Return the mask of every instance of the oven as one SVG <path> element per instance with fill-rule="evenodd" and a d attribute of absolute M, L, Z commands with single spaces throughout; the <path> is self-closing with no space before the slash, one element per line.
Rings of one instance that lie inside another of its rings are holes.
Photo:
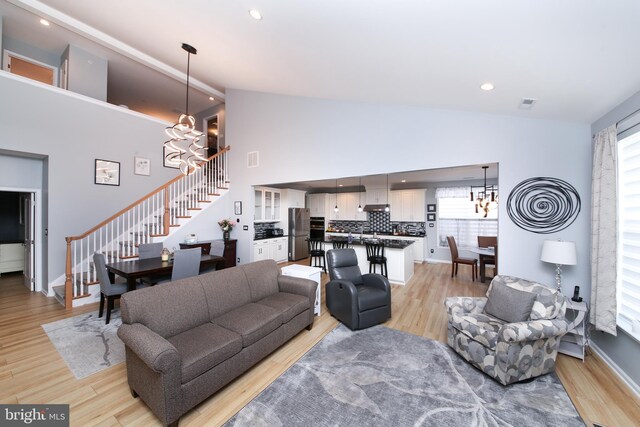
<path fill-rule="evenodd" d="M 324 217 L 310 217 L 310 240 L 319 240 L 324 241 L 325 233 L 325 224 Z"/>

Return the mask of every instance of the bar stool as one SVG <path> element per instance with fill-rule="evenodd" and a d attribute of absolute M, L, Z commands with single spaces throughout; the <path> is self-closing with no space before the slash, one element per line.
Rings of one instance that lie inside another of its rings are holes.
<path fill-rule="evenodd" d="M 381 274 L 388 278 L 387 260 L 384 254 L 384 245 L 381 243 L 366 243 L 365 241 L 365 245 L 367 254 L 367 259 L 370 263 L 369 268 L 369 273 L 372 273 L 372 268 L 374 273 L 376 273 L 376 265 L 381 265 Z"/>
<path fill-rule="evenodd" d="M 326 265 L 325 252 L 323 248 L 323 242 L 320 240 L 316 240 L 308 239 L 309 266 L 312 266 L 312 262 L 314 267 L 321 267 L 326 274 Z"/>
<path fill-rule="evenodd" d="M 349 248 L 349 245 L 347 241 L 333 241 L 333 249 L 342 249 Z"/>

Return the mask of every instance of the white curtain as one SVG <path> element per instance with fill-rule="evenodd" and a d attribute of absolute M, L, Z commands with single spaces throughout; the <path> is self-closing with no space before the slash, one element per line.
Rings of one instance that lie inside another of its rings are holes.
<path fill-rule="evenodd" d="M 592 182 L 592 207 L 591 212 L 592 218 L 591 241 L 591 296 L 590 321 L 597 329 L 617 336 L 616 327 L 617 310 L 616 295 L 617 244 L 617 129 L 614 125 L 594 135 L 594 146 Z"/>
<path fill-rule="evenodd" d="M 465 187 L 442 187 L 436 188 L 436 198 L 470 198 L 471 186 Z"/>

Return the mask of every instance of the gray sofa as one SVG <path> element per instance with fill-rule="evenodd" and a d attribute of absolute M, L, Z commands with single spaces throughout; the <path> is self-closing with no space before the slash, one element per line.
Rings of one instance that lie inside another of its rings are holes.
<path fill-rule="evenodd" d="M 265 260 L 206 274 L 124 294 L 121 299 L 122 325 L 117 333 L 125 345 L 128 382 L 134 397 L 139 396 L 165 425 L 177 425 L 180 417 L 293 337 L 305 328 L 312 329 L 316 285 L 314 281 L 282 275 L 274 260 Z"/>

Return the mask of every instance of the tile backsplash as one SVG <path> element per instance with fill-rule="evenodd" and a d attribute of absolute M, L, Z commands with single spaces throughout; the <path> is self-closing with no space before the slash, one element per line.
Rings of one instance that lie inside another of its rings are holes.
<path fill-rule="evenodd" d="M 346 232 L 358 233 L 362 232 L 368 234 L 375 232 L 380 233 L 392 233 L 394 224 L 398 227 L 398 231 L 414 235 L 424 235 L 426 231 L 425 222 L 392 222 L 390 219 L 390 213 L 386 212 L 368 212 L 368 221 L 347 221 L 333 220 L 329 222 L 329 227 L 340 229 Z"/>

